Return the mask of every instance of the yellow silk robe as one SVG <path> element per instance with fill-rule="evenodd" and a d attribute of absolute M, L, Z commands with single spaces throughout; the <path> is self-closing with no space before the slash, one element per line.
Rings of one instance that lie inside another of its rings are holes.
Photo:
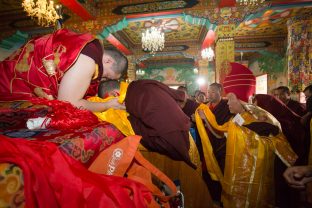
<path fill-rule="evenodd" d="M 213 114 L 207 105 L 200 105 L 195 114 L 196 122 L 202 142 L 204 154 L 208 171 L 214 180 L 219 180 L 222 185 L 222 201 L 225 208 L 241 208 L 274 207 L 274 168 L 273 170 L 275 154 L 281 158 L 284 163 L 288 166 L 292 165 L 296 161 L 297 157 L 291 148 L 289 144 L 281 132 L 276 136 L 260 136 L 246 127 L 237 125 L 232 120 L 221 126 L 218 125 Z M 198 113 L 199 108 L 203 110 L 209 122 L 213 128 L 220 131 L 227 132 L 226 157 L 224 175 L 223 175 L 213 154 L 212 148 L 207 134 L 204 128 L 203 122 Z M 244 118 L 244 125 L 259 121 L 256 119 L 261 115 L 266 115 L 267 122 L 280 127 L 278 121 L 269 113 L 262 109 L 252 105 L 244 105 L 248 110 L 240 115 Z"/>

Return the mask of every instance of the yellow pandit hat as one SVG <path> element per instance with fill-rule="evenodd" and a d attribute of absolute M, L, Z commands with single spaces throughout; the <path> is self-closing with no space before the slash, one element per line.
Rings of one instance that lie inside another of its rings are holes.
<path fill-rule="evenodd" d="M 231 66 L 230 73 L 226 75 L 226 76 L 223 83 L 224 90 L 226 94 L 229 93 L 234 93 L 237 97 L 239 99 L 243 101 L 248 102 L 249 98 L 255 94 L 256 81 L 256 77 L 253 75 L 252 71 L 243 65 L 238 63 L 230 63 Z"/>

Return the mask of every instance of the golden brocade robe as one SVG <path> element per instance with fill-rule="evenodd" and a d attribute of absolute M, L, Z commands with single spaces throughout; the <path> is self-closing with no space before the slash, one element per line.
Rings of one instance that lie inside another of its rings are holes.
<path fill-rule="evenodd" d="M 291 166 L 296 161 L 297 157 L 284 136 L 281 132 L 275 136 L 260 136 L 253 131 L 243 126 L 258 121 L 256 118 L 262 115 L 266 115 L 267 120 L 265 121 L 281 128 L 278 122 L 271 114 L 260 108 L 252 105 L 244 105 L 249 110 L 241 114 L 245 122 L 240 126 L 231 120 L 220 127 L 216 121 L 214 116 L 207 105 L 200 105 L 195 114 L 196 123 L 198 128 L 202 143 L 207 169 L 214 180 L 219 180 L 222 185 L 222 201 L 225 208 L 243 208 L 270 207 L 274 207 L 274 159 L 276 154 L 287 166 Z M 198 113 L 199 108 L 203 110 L 209 122 L 214 129 L 224 132 L 227 132 L 226 157 L 224 175 L 223 175 L 213 154 L 212 148 L 207 134 L 205 130 L 203 122 Z"/>

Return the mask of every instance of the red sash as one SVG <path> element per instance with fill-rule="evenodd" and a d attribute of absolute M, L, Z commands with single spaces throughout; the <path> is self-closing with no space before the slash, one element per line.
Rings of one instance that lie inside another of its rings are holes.
<path fill-rule="evenodd" d="M 58 86 L 65 72 L 71 67 L 86 44 L 94 40 L 91 34 L 77 34 L 65 29 L 61 29 L 52 34 L 50 34 L 31 40 L 2 62 L 0 64 L 0 101 L 24 100 L 28 100 L 33 97 L 57 98 Z"/>

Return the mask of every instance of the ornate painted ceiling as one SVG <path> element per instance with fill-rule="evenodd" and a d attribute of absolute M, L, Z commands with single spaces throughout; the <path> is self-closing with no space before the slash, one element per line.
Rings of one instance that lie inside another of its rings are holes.
<path fill-rule="evenodd" d="M 235 5 L 235 0 L 173 0 L 169 1 L 137 0 L 59 0 L 55 2 L 63 5 L 63 15 L 66 19 L 63 26 L 78 32 L 90 32 L 102 39 L 105 47 L 116 47 L 128 55 L 133 55 L 138 63 L 147 65 L 171 63 L 188 63 L 195 62 L 203 46 L 207 46 L 208 30 L 215 30 L 219 24 L 236 24 L 235 39 L 236 60 L 247 59 L 257 56 L 259 50 L 270 50 L 276 52 L 284 52 L 287 40 L 287 19 L 299 15 L 312 15 L 312 1 L 304 0 L 285 0 L 265 1 L 270 6 L 254 9 L 258 12 L 253 13 L 245 7 Z M 0 47 L 5 43 L 18 31 L 26 33 L 29 37 L 53 31 L 53 27 L 44 28 L 40 27 L 23 11 L 20 0 L 0 0 L 0 37 L 1 41 Z M 161 27 L 165 33 L 165 47 L 163 51 L 153 56 L 141 49 L 141 33 L 147 28 L 153 26 Z"/>
<path fill-rule="evenodd" d="M 166 18 L 151 20 L 144 20 L 133 22 L 129 22 L 128 27 L 122 30 L 122 34 L 134 45 L 141 45 L 141 33 L 147 28 L 153 26 L 162 28 L 165 33 L 166 43 L 182 43 L 186 41 L 190 41 L 192 42 L 196 41 L 200 41 L 200 37 L 204 35 L 208 31 L 204 31 L 203 26 L 193 25 L 187 23 L 180 17 L 179 16 L 172 18 Z"/>
<path fill-rule="evenodd" d="M 307 15 L 311 12 L 312 8 L 307 8 L 295 7 L 297 8 L 273 9 L 268 9 L 258 13 L 250 17 L 250 20 L 246 20 L 239 24 L 239 25 L 236 29 L 235 36 L 258 36 L 263 37 L 270 36 L 268 37 L 277 36 L 283 36 L 287 35 L 287 20 L 292 17 L 299 15 Z"/>
<path fill-rule="evenodd" d="M 7 37 L 13 34 L 18 30 L 23 32 L 34 33 L 38 30 L 38 33 L 47 33 L 48 31 L 52 31 L 51 28 L 43 28 L 41 27 L 29 17 L 25 14 L 27 13 L 23 11 L 22 5 L 21 7 L 22 1 L 20 0 L 0 0 L 0 39 L 6 38 Z"/>

